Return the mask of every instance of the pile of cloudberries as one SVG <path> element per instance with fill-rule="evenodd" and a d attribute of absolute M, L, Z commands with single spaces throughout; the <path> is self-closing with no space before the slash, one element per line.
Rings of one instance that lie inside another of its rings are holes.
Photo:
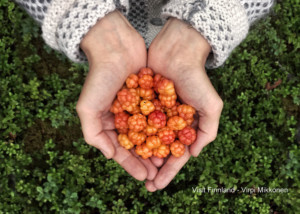
<path fill-rule="evenodd" d="M 137 75 L 132 73 L 127 79 L 126 83 L 118 93 L 111 107 L 110 111 L 115 114 L 115 127 L 119 133 L 118 138 L 120 145 L 129 150 L 135 147 L 135 152 L 144 159 L 154 156 L 161 158 L 165 158 L 171 153 L 174 157 L 179 157 L 183 155 L 185 151 L 185 145 L 191 145 L 196 139 L 196 131 L 191 126 L 194 120 L 195 109 L 191 106 L 186 104 L 182 104 L 178 101 L 173 82 L 159 74 L 154 74 L 150 68 L 142 68 Z"/>

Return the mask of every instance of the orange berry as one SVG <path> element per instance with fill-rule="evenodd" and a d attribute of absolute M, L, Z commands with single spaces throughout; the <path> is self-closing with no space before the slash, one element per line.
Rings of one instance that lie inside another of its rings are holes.
<path fill-rule="evenodd" d="M 121 146 L 128 150 L 134 147 L 134 144 L 131 142 L 126 134 L 119 134 L 118 136 L 118 140 Z"/>
<path fill-rule="evenodd" d="M 135 145 L 141 145 L 144 141 L 145 143 L 146 137 L 145 133 L 141 132 L 135 132 L 131 130 L 129 130 L 128 135 L 129 140 Z"/>
<path fill-rule="evenodd" d="M 165 114 L 163 112 L 156 110 L 155 111 L 151 113 L 148 117 L 148 123 L 149 125 L 154 127 L 158 129 L 161 128 L 165 127 L 166 123 L 166 119 L 167 119 Z"/>
<path fill-rule="evenodd" d="M 118 129 L 119 133 L 127 133 L 128 127 L 129 129 L 128 123 L 128 119 L 130 116 L 130 115 L 124 112 L 119 113 L 115 114 L 114 122 L 115 124 L 115 128 Z"/>
<path fill-rule="evenodd" d="M 153 79 L 153 86 L 156 93 L 160 93 L 158 91 L 158 83 L 161 81 L 162 77 L 160 74 L 155 74 L 154 78 Z"/>
<path fill-rule="evenodd" d="M 174 116 L 170 118 L 169 119 L 167 123 L 167 126 L 173 130 L 180 130 L 184 129 L 187 125 L 186 121 L 182 118 L 179 116 Z"/>
<path fill-rule="evenodd" d="M 136 89 L 123 89 L 117 93 L 118 100 L 122 106 L 123 109 L 130 112 L 131 111 L 139 104 L 140 100 L 139 95 L 137 93 Z"/>
<path fill-rule="evenodd" d="M 147 124 L 146 117 L 144 115 L 140 114 L 136 114 L 134 115 L 130 117 L 129 117 L 128 121 L 129 129 L 135 131 L 135 132 L 139 132 L 143 130 L 145 127 L 146 129 Z"/>
<path fill-rule="evenodd" d="M 162 105 L 168 108 L 171 108 L 176 105 L 177 94 L 176 96 L 176 94 L 172 95 L 161 95 L 160 93 L 159 98 L 159 99 Z"/>
<path fill-rule="evenodd" d="M 153 89 L 149 89 L 137 88 L 138 95 L 145 100 L 153 100 L 155 98 L 155 94 Z"/>
<path fill-rule="evenodd" d="M 174 95 L 176 94 L 174 84 L 171 80 L 164 78 L 160 80 L 157 85 L 158 91 L 161 95 L 169 96 Z"/>
<path fill-rule="evenodd" d="M 170 147 L 171 152 L 173 156 L 178 157 L 182 157 L 180 156 L 184 155 L 185 151 L 185 146 L 177 140 L 171 144 Z"/>
<path fill-rule="evenodd" d="M 136 147 L 135 152 L 137 152 L 135 153 L 139 155 L 144 159 L 146 159 L 152 156 L 153 153 L 151 148 L 150 150 L 146 145 L 147 144 L 142 144 L 137 146 Z"/>
<path fill-rule="evenodd" d="M 110 109 L 110 113 L 111 112 L 115 114 L 119 113 L 124 111 L 119 101 L 117 100 L 119 99 L 115 99 Z"/>
<path fill-rule="evenodd" d="M 181 117 L 186 121 L 188 125 L 191 125 L 194 119 L 194 114 L 196 113 L 195 109 L 191 106 L 189 105 L 183 104 L 179 106 L 178 105 L 177 110 L 178 112 L 180 117 Z"/>
<path fill-rule="evenodd" d="M 140 87 L 144 89 L 151 89 L 153 86 L 153 80 L 152 76 L 145 74 L 147 75 L 144 75 L 140 78 L 138 82 Z"/>
<path fill-rule="evenodd" d="M 137 75 L 135 74 L 130 74 L 130 75 L 126 80 L 126 86 L 129 88 L 136 88 L 138 87 L 138 83 L 139 79 Z"/>
<path fill-rule="evenodd" d="M 144 129 L 144 133 L 148 136 L 151 136 L 156 134 L 157 132 L 157 128 L 147 125 L 148 126 Z"/>
<path fill-rule="evenodd" d="M 196 139 L 196 133 L 195 129 L 191 128 L 193 127 L 188 126 L 178 132 L 178 136 L 179 140 L 182 144 L 189 145 L 191 145 Z"/>
<path fill-rule="evenodd" d="M 145 75 L 148 75 L 153 76 L 154 74 L 151 68 L 146 67 L 141 69 L 140 70 L 138 74 L 139 79 L 140 78 Z"/>
<path fill-rule="evenodd" d="M 142 113 L 142 114 L 147 115 L 148 115 L 155 110 L 155 108 L 154 104 L 150 101 L 146 100 L 142 100 L 140 104 L 140 109 Z"/>
<path fill-rule="evenodd" d="M 163 145 L 161 145 L 157 148 L 153 149 L 153 155 L 159 158 L 164 158 L 168 156 L 170 152 L 170 150 L 169 145 L 161 144 Z"/>
<path fill-rule="evenodd" d="M 163 107 L 161 103 L 158 99 L 153 99 L 155 100 L 152 100 L 153 105 L 154 103 L 155 109 L 156 110 L 158 110 L 163 112 Z"/>
<path fill-rule="evenodd" d="M 163 144 L 172 144 L 170 143 L 174 142 L 176 136 L 175 135 L 174 131 L 167 127 L 164 127 L 164 128 L 158 131 L 158 135 L 157 135 Z"/>
<path fill-rule="evenodd" d="M 177 106 L 181 105 L 179 104 L 181 103 L 177 102 L 176 103 L 173 107 L 169 108 L 165 107 L 164 110 L 168 118 L 169 117 L 176 116 L 178 115 Z"/>
<path fill-rule="evenodd" d="M 147 136 L 146 142 L 146 146 L 150 149 L 158 148 L 161 144 L 161 142 L 159 138 L 160 137 L 154 136 L 149 136 L 148 138 Z"/>
<path fill-rule="evenodd" d="M 127 111 L 131 114 L 136 114 L 141 113 L 140 107 L 136 105 L 134 106 L 129 110 L 131 111 Z"/>

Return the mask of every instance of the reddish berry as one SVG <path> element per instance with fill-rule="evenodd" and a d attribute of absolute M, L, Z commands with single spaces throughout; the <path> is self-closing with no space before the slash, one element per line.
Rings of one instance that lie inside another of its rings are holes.
<path fill-rule="evenodd" d="M 157 148 L 153 149 L 153 155 L 159 158 L 164 158 L 168 156 L 170 152 L 170 150 L 169 145 L 161 144 L 163 145 L 161 145 Z"/>
<path fill-rule="evenodd" d="M 119 113 L 124 111 L 119 101 L 117 100 L 119 99 L 115 99 L 110 109 L 110 113 L 111 112 L 115 114 Z"/>
<path fill-rule="evenodd" d="M 158 131 L 158 136 L 162 143 L 165 144 L 172 144 L 170 143 L 174 142 L 176 136 L 175 135 L 174 131 L 167 127 L 164 127 L 164 128 Z"/>
<path fill-rule="evenodd" d="M 128 123 L 128 119 L 130 116 L 130 115 L 124 112 L 119 113 L 115 114 L 115 117 L 114 121 L 116 129 L 118 129 L 119 133 L 127 133 L 127 129 L 129 128 Z"/>
<path fill-rule="evenodd" d="M 148 136 L 151 136 L 156 134 L 157 132 L 157 128 L 147 125 L 148 126 L 144 129 L 144 133 Z"/>
<path fill-rule="evenodd" d="M 146 137 L 145 133 L 141 132 L 135 132 L 131 130 L 129 130 L 128 135 L 129 140 L 134 144 L 137 145 L 141 145 L 144 141 L 145 143 Z"/>
<path fill-rule="evenodd" d="M 171 152 L 173 156 L 178 157 L 182 157 L 180 156 L 184 155 L 185 151 L 185 146 L 177 140 L 171 144 L 170 147 Z"/>
<path fill-rule="evenodd" d="M 147 124 L 146 117 L 144 115 L 140 114 L 136 114 L 134 115 L 130 117 L 129 117 L 128 121 L 129 129 L 135 131 L 135 132 L 139 132 L 146 128 Z"/>
<path fill-rule="evenodd" d="M 160 80 L 157 85 L 158 91 L 161 95 L 169 96 L 174 95 L 176 94 L 174 84 L 172 81 L 165 78 L 164 78 Z"/>
<path fill-rule="evenodd" d="M 148 67 L 140 69 L 139 74 L 138 72 L 138 77 L 141 78 L 143 77 L 141 76 L 148 75 L 153 76 L 154 74 L 151 68 L 146 68 Z"/>
<path fill-rule="evenodd" d="M 128 111 L 132 111 L 139 103 L 140 99 L 138 94 L 137 93 L 136 89 L 123 89 L 117 93 L 118 100 L 122 106 L 123 109 Z"/>
<path fill-rule="evenodd" d="M 150 101 L 146 100 L 142 100 L 140 104 L 140 108 L 143 115 L 148 115 L 155 110 L 155 108 L 154 104 Z"/>
<path fill-rule="evenodd" d="M 174 116 L 170 118 L 169 119 L 167 123 L 167 125 L 170 129 L 175 130 L 180 130 L 184 129 L 187 125 L 186 121 L 182 118 L 178 116 Z"/>
<path fill-rule="evenodd" d="M 140 87 L 144 89 L 151 89 L 153 86 L 153 80 L 152 76 L 148 75 L 143 75 L 139 80 L 138 82 Z"/>
<path fill-rule="evenodd" d="M 167 119 L 165 114 L 163 112 L 156 110 L 155 111 L 151 113 L 148 117 L 148 123 L 149 125 L 154 127 L 158 129 L 161 128 L 165 127 L 166 123 L 166 119 Z"/>
<path fill-rule="evenodd" d="M 191 125 L 194 119 L 194 114 L 196 113 L 195 109 L 191 106 L 189 105 L 183 104 L 179 106 L 178 105 L 177 110 L 178 112 L 180 117 L 181 117 L 186 121 L 188 125 Z"/>
<path fill-rule="evenodd" d="M 126 86 L 129 88 L 136 88 L 138 87 L 138 83 L 139 79 L 137 75 L 135 74 L 129 74 L 131 75 L 127 78 L 126 82 Z"/>
<path fill-rule="evenodd" d="M 153 79 L 153 86 L 156 93 L 160 93 L 158 91 L 158 83 L 161 81 L 162 77 L 160 74 L 155 74 L 154 78 Z"/>
<path fill-rule="evenodd" d="M 140 155 L 143 159 L 146 159 L 152 156 L 153 153 L 151 148 L 150 150 L 146 145 L 147 144 L 144 144 L 136 146 L 136 149 L 135 150 L 136 154 Z"/>
<path fill-rule="evenodd" d="M 155 109 L 156 110 L 158 110 L 163 112 L 163 107 L 161 103 L 158 99 L 153 99 L 155 100 L 152 100 L 153 105 L 154 103 Z"/>
<path fill-rule="evenodd" d="M 137 88 L 138 95 L 145 100 L 153 100 L 155 98 L 155 94 L 153 89 L 149 89 Z"/>
<path fill-rule="evenodd" d="M 196 139 L 196 133 L 195 129 L 191 128 L 193 127 L 188 126 L 178 132 L 178 137 L 181 143 L 187 145 L 191 145 Z"/>
<path fill-rule="evenodd" d="M 179 104 L 181 103 L 177 102 L 176 103 L 173 107 L 169 108 L 165 107 L 164 110 L 168 118 L 169 117 L 176 116 L 178 115 L 177 106 L 181 105 Z"/>
<path fill-rule="evenodd" d="M 160 93 L 159 98 L 159 99 L 162 105 L 168 108 L 171 108 L 176 105 L 177 94 L 176 96 L 176 94 L 172 95 L 161 95 Z"/>
<path fill-rule="evenodd" d="M 154 136 L 149 136 L 148 138 L 147 136 L 146 142 L 146 146 L 150 149 L 158 148 L 161 144 L 161 142 L 159 138 L 160 137 Z"/>
<path fill-rule="evenodd" d="M 119 134 L 118 136 L 118 140 L 121 146 L 128 150 L 134 147 L 134 144 L 131 142 L 126 134 Z"/>

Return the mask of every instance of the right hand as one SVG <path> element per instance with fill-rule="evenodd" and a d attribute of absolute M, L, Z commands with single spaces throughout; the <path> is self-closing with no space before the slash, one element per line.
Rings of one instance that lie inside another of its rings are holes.
<path fill-rule="evenodd" d="M 79 116 L 85 141 L 90 145 L 95 147 L 101 151 L 108 159 L 112 158 L 122 166 L 130 175 L 139 180 L 152 180 L 156 175 L 157 169 L 150 160 L 144 160 L 136 156 L 133 151 L 129 151 L 119 145 L 116 132 L 114 130 L 114 118 L 113 114 L 109 112 L 113 100 L 125 81 L 129 74 L 137 72 L 141 68 L 146 66 L 146 61 L 147 53 L 145 44 L 143 39 L 130 24 L 118 10 L 107 15 L 99 21 L 96 24 L 87 34 L 83 39 L 80 46 L 86 55 L 89 63 L 89 71 L 76 107 L 77 112 Z"/>

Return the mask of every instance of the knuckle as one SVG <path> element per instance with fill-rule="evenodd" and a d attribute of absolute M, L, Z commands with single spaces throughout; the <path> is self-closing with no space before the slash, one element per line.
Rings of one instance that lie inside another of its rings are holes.
<path fill-rule="evenodd" d="M 91 146 L 93 146 L 93 141 L 92 137 L 85 135 L 84 134 L 84 139 L 87 144 Z"/>

